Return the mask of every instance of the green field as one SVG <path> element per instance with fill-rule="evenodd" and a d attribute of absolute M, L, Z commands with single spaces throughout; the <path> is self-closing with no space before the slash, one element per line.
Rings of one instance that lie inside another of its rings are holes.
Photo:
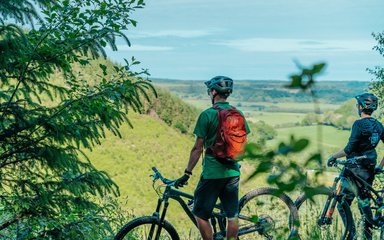
<path fill-rule="evenodd" d="M 256 111 L 248 114 L 247 115 L 247 120 L 254 122 L 262 121 L 272 126 L 277 127 L 288 124 L 298 124 L 302 121 L 306 114 L 300 113 L 296 113 L 274 112 L 268 112 Z"/>
<path fill-rule="evenodd" d="M 313 125 L 315 126 L 303 126 L 275 129 L 278 133 L 275 139 L 269 142 L 270 146 L 278 142 L 283 141 L 287 141 L 292 134 L 297 138 L 304 138 L 309 139 L 311 144 L 309 148 L 315 151 L 319 143 L 321 148 L 326 155 L 334 152 L 339 150 L 344 147 L 348 140 L 349 136 L 349 131 L 341 130 L 335 128 L 330 126 L 320 126 L 321 139 L 318 138 L 318 128 L 320 127 Z"/>
<path fill-rule="evenodd" d="M 268 112 L 298 113 L 310 113 L 315 111 L 313 103 L 303 102 L 256 102 L 238 101 L 230 97 L 228 100 L 233 106 L 237 107 L 243 111 L 252 113 L 257 111 Z M 212 106 L 208 96 L 204 98 L 200 99 L 194 99 L 190 98 L 182 99 L 186 102 L 202 110 Z M 334 110 L 341 106 L 338 104 L 320 103 L 319 106 L 320 110 L 323 112 L 330 110 Z"/>

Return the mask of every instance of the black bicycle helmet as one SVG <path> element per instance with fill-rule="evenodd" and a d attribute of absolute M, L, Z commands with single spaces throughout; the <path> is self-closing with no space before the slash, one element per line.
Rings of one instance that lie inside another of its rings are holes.
<path fill-rule="evenodd" d="M 231 78 L 224 76 L 216 76 L 210 80 L 205 82 L 206 87 L 207 86 L 209 92 L 211 89 L 215 89 L 218 93 L 218 94 L 228 96 L 232 93 L 233 87 L 233 81 Z"/>
<path fill-rule="evenodd" d="M 370 93 L 363 93 L 363 94 L 355 96 L 356 99 L 358 103 L 358 106 L 362 106 L 362 111 L 365 112 L 371 113 L 377 109 L 378 107 L 378 99 L 374 94 Z"/>

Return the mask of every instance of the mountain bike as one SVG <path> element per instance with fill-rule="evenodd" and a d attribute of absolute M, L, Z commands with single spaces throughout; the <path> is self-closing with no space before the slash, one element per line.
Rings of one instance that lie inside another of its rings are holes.
<path fill-rule="evenodd" d="M 295 224 L 290 224 L 290 215 L 297 223 L 298 217 L 297 210 L 293 202 L 287 195 L 276 189 L 270 188 L 261 188 L 249 192 L 242 197 L 239 201 L 239 228 L 238 239 L 287 239 L 296 235 L 297 231 Z M 172 199 L 179 203 L 182 208 L 194 225 L 197 226 L 195 218 L 191 211 L 193 203 L 193 196 L 174 188 L 175 180 L 165 179 L 157 169 L 153 167 L 154 174 L 152 175 L 153 181 L 152 186 L 159 196 L 156 209 L 152 216 L 145 216 L 134 219 L 122 227 L 115 237 L 116 240 L 127 239 L 166 239 L 179 240 L 180 238 L 178 233 L 173 225 L 165 219 L 169 203 L 169 199 Z M 220 203 L 217 203 L 210 219 L 210 223 L 212 227 L 215 240 L 223 239 L 226 235 L 226 218 Z M 155 188 L 155 182 L 160 179 L 163 184 Z"/>
<path fill-rule="evenodd" d="M 302 194 L 296 199 L 295 204 L 299 212 L 299 217 L 300 225 L 299 236 L 303 239 L 354 239 L 356 232 L 355 224 L 350 207 L 345 200 L 348 197 L 347 194 L 355 194 L 351 192 L 346 194 L 343 190 L 346 188 L 351 189 L 351 186 L 365 187 L 369 192 L 369 197 L 373 214 L 371 217 L 364 215 L 373 226 L 381 230 L 380 235 L 380 239 L 384 239 L 384 216 L 381 214 L 384 207 L 383 199 L 384 195 L 384 187 L 377 191 L 368 183 L 348 169 L 348 167 L 355 165 L 357 161 L 365 157 L 355 157 L 355 158 L 344 160 L 336 160 L 334 167 L 341 166 L 339 175 L 334 180 L 332 187 L 317 189 L 310 193 Z M 384 173 L 381 169 L 375 168 L 375 174 Z M 311 223 L 314 225 L 307 227 L 303 227 L 303 223 Z M 360 211 L 361 206 L 358 206 Z"/>

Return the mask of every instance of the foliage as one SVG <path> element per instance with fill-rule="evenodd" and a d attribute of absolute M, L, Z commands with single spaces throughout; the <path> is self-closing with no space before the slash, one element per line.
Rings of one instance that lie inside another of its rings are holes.
<path fill-rule="evenodd" d="M 251 133 L 248 139 L 248 141 L 257 143 L 258 144 L 264 146 L 268 140 L 272 140 L 277 134 L 276 130 L 274 128 L 263 121 L 260 121 L 255 123 L 249 122 L 248 123 L 251 130 Z"/>
<path fill-rule="evenodd" d="M 333 111 L 327 111 L 324 115 L 322 121 L 325 124 L 334 126 L 340 129 L 351 129 L 351 127 L 354 121 L 358 118 L 356 106 L 356 100 L 354 99 L 350 99 L 350 100 L 346 102 L 340 107 L 337 110 Z"/>
<path fill-rule="evenodd" d="M 196 120 L 199 114 L 198 109 L 186 103 L 178 97 L 171 94 L 170 92 L 158 87 L 156 91 L 158 96 L 152 95 L 149 103 L 145 106 L 145 110 L 148 114 L 157 116 L 161 119 L 168 125 L 173 127 L 177 129 L 184 134 L 188 134 L 192 135 L 193 129 L 195 125 Z"/>
<path fill-rule="evenodd" d="M 367 69 L 369 73 L 371 73 L 375 77 L 373 82 L 371 82 L 370 89 L 378 98 L 379 96 L 379 106 L 383 106 L 384 104 L 384 67 L 382 66 L 374 66 L 376 67 Z M 373 47 L 373 50 L 377 51 L 383 58 L 384 56 L 384 32 L 374 33 L 372 34 L 377 43 L 378 44 Z M 382 118 L 383 110 L 383 108 L 379 108 L 376 112 L 377 112 L 380 118 Z"/>
<path fill-rule="evenodd" d="M 122 31 L 136 25 L 136 21 L 130 18 L 132 11 L 144 7 L 143 1 L 123 0 L 64 0 L 60 1 L 38 0 L 32 1 L 20 0 L 16 1 L 0 1 L 0 14 L 4 17 L 0 21 L 0 75 L 1 81 L 0 104 L 0 173 L 1 179 L 0 206 L 2 210 L 0 217 L 1 238 L 20 239 L 42 238 L 67 239 L 78 239 L 86 236 L 91 239 L 104 238 L 112 232 L 108 219 L 115 208 L 101 199 L 109 194 L 118 195 L 120 190 L 106 173 L 96 169 L 87 158 L 78 159 L 83 154 L 79 147 L 90 149 L 104 137 L 106 128 L 119 136 L 119 127 L 125 122 L 129 122 L 126 114 L 130 108 L 135 111 L 141 111 L 143 97 L 148 98 L 148 90 L 153 89 L 150 83 L 137 77 L 142 74 L 147 74 L 146 70 L 135 72 L 132 67 L 140 62 L 133 58 L 124 66 L 114 66 L 110 70 L 105 64 L 100 64 L 99 80 L 91 84 L 74 70 L 75 65 L 86 66 L 90 64 L 91 60 L 106 56 L 104 49 L 107 45 L 116 51 L 116 38 L 122 38 L 129 45 L 129 40 Z M 38 17 L 33 3 L 40 4 L 43 17 Z M 31 29 L 17 23 L 30 23 Z M 37 21 L 39 28 L 32 26 L 32 21 Z M 15 23 L 7 23 L 6 19 L 14 20 Z"/>
<path fill-rule="evenodd" d="M 306 114 L 306 116 L 302 119 L 301 124 L 301 125 L 308 126 L 312 125 L 317 123 L 319 116 L 317 114 L 313 113 L 308 113 L 310 114 Z"/>

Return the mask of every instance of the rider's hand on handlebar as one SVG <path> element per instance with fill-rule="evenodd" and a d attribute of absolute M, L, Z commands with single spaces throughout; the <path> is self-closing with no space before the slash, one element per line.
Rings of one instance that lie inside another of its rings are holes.
<path fill-rule="evenodd" d="M 336 162 L 337 159 L 335 157 L 331 156 L 328 160 L 327 162 L 327 166 L 330 167 L 334 166 Z"/>
<path fill-rule="evenodd" d="M 176 188 L 183 187 L 185 184 L 186 186 L 190 177 L 189 175 L 185 174 L 183 176 L 176 180 L 174 185 Z"/>
<path fill-rule="evenodd" d="M 375 167 L 375 171 L 374 169 L 375 173 L 375 174 L 379 174 L 384 172 L 384 170 L 380 167 Z"/>

